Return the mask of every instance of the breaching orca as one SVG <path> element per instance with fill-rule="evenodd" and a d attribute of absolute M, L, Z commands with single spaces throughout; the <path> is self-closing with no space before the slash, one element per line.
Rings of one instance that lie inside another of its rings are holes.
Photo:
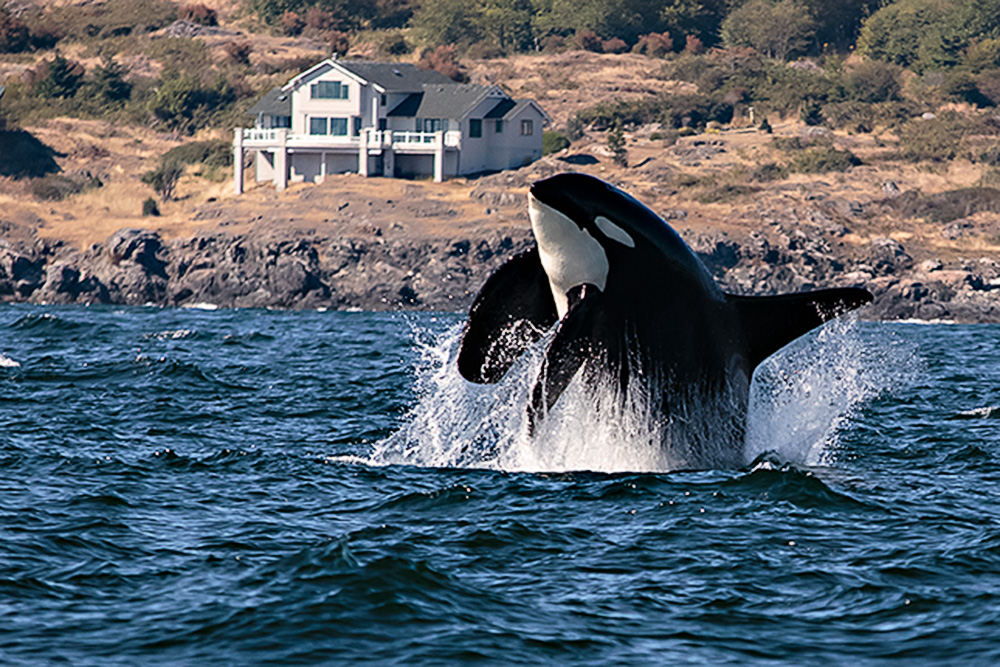
<path fill-rule="evenodd" d="M 865 289 L 849 288 L 760 297 L 736 296 L 722 292 L 698 257 L 665 221 L 633 197 L 600 179 L 579 173 L 563 173 L 535 183 L 530 187 L 529 212 L 537 247 L 513 257 L 490 276 L 476 298 L 463 333 L 457 364 L 462 377 L 474 383 L 497 383 L 523 353 L 557 323 L 527 409 L 530 433 L 583 367 L 586 383 L 613 382 L 624 392 L 631 384 L 653 400 L 660 419 L 685 421 L 692 410 L 716 402 L 728 404 L 722 427 L 742 438 L 752 371 L 769 355 L 832 317 L 870 302 L 873 296 Z M 714 466 L 719 460 L 695 462 L 699 453 L 689 451 L 684 458 L 697 466 Z"/>

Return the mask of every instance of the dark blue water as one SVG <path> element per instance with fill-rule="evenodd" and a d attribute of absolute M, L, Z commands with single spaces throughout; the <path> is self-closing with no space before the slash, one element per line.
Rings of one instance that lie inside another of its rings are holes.
<path fill-rule="evenodd" d="M 0 663 L 97 665 L 294 663 L 503 664 L 880 664 L 890 661 L 990 664 L 1000 660 L 1000 326 L 860 324 L 815 336 L 772 363 L 756 396 L 747 459 L 772 451 L 746 469 L 700 472 L 590 472 L 573 469 L 625 470 L 646 460 L 589 430 L 558 445 L 555 459 L 504 432 L 516 396 L 474 395 L 443 375 L 458 316 L 19 307 L 0 309 Z M 465 435 L 479 444 L 450 459 L 448 441 Z"/>

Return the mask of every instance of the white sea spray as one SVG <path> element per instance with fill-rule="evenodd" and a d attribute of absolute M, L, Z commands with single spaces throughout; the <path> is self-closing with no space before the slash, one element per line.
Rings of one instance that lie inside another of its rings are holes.
<path fill-rule="evenodd" d="M 531 472 L 591 471 L 610 472 L 662 472 L 695 468 L 742 467 L 764 453 L 787 463 L 810 466 L 832 464 L 837 450 L 836 434 L 857 407 L 890 387 L 906 369 L 913 350 L 864 336 L 856 320 L 835 320 L 787 347 L 760 366 L 753 378 L 744 438 L 740 425 L 744 417 L 740 390 L 731 387 L 712 397 L 671 397 L 671 414 L 665 418 L 658 409 L 662 398 L 630 386 L 623 398 L 615 381 L 594 386 L 581 380 L 580 372 L 545 418 L 538 423 L 535 433 L 529 436 L 526 409 L 552 333 L 533 345 L 496 386 L 467 383 L 457 372 L 456 358 L 461 330 L 459 325 L 439 334 L 413 329 L 419 358 L 415 369 L 415 401 L 399 431 L 375 445 L 370 461 L 374 465 L 404 464 L 431 467 L 464 467 Z"/>

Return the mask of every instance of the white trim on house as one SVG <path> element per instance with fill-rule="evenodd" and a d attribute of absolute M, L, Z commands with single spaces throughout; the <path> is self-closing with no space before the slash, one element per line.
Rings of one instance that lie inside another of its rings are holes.
<path fill-rule="evenodd" d="M 234 137 L 235 191 L 243 191 L 243 159 L 246 151 L 254 151 L 256 181 L 272 181 L 279 191 L 296 181 L 321 182 L 328 174 L 345 172 L 389 176 L 432 176 L 436 182 L 455 176 L 522 166 L 540 157 L 542 127 L 552 120 L 534 100 L 514 100 L 499 87 L 458 84 L 437 73 L 424 71 L 407 64 L 326 59 L 293 77 L 287 84 L 266 94 L 249 112 L 255 117 L 255 128 L 236 128 Z M 336 82 L 346 87 L 346 98 L 312 97 L 313 85 Z M 529 136 L 519 134 L 520 121 L 530 119 L 535 129 Z M 496 122 L 500 122 L 504 131 L 495 132 Z M 338 133 L 331 133 L 335 121 Z"/>

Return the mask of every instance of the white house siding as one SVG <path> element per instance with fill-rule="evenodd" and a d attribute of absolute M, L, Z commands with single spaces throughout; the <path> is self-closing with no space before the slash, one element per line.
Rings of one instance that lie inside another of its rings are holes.
<path fill-rule="evenodd" d="M 476 106 L 461 123 L 462 138 L 461 159 L 461 174 L 471 174 L 491 170 L 491 150 L 493 146 L 492 136 L 489 132 L 491 123 L 483 117 L 505 98 L 490 95 Z M 473 119 L 479 120 L 482 127 L 481 137 L 477 138 L 471 136 L 470 126 Z"/>
<path fill-rule="evenodd" d="M 495 169 L 518 168 L 540 158 L 542 152 L 541 145 L 544 117 L 533 105 L 527 105 L 510 119 L 505 119 L 504 133 L 506 137 L 507 153 L 507 160 L 506 164 L 496 166 Z M 521 120 L 532 120 L 533 133 L 529 136 L 521 135 Z"/>
<path fill-rule="evenodd" d="M 257 182 L 269 181 L 273 181 L 275 176 L 274 165 L 274 154 L 270 152 L 257 150 L 254 155 L 255 173 L 255 178 Z"/>
<path fill-rule="evenodd" d="M 357 82 L 348 78 L 342 73 L 334 70 L 311 79 L 294 90 L 291 94 L 292 107 L 294 111 L 292 121 L 292 134 L 310 135 L 310 119 L 315 117 L 328 118 L 347 118 L 348 136 L 352 133 L 354 125 L 353 118 L 361 116 L 362 88 Z M 322 82 L 332 82 L 337 81 L 348 86 L 348 99 L 312 99 L 312 84 Z"/>

